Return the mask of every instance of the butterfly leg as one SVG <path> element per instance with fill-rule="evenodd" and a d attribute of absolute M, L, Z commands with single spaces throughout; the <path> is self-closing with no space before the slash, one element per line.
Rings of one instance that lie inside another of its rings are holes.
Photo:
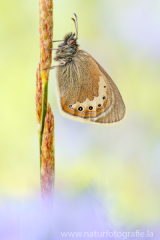
<path fill-rule="evenodd" d="M 68 45 L 66 45 L 60 48 L 61 53 L 63 51 L 68 47 L 70 46 Z"/>
<path fill-rule="evenodd" d="M 50 69 L 54 69 L 56 67 L 62 66 L 66 64 L 67 63 L 63 60 L 59 59 L 58 61 L 61 63 L 58 65 L 53 66 L 41 69 L 42 70 Z"/>
<path fill-rule="evenodd" d="M 57 61 L 61 62 L 61 65 L 65 65 L 66 63 L 64 60 L 60 59 Z"/>
<path fill-rule="evenodd" d="M 57 48 L 53 49 L 55 48 L 45 48 L 48 50 L 60 50 L 62 52 L 63 51 L 68 47 L 70 46 L 68 45 L 66 45 L 64 46 L 60 48 L 60 47 L 56 49 Z"/>
<path fill-rule="evenodd" d="M 52 41 L 55 42 L 62 42 L 64 40 L 54 40 L 56 41 Z"/>
<path fill-rule="evenodd" d="M 58 47 L 57 49 L 55 48 L 46 48 L 46 50 L 58 50 Z"/>

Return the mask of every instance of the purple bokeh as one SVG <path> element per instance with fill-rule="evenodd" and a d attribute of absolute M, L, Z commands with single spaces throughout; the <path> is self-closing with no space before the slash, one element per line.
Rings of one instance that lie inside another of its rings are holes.
<path fill-rule="evenodd" d="M 26 200 L 22 202 L 11 199 L 3 199 L 3 204 L 0 208 L 0 239 L 7 240 L 45 240 L 74 239 L 78 238 L 87 239 L 98 239 L 96 238 L 105 239 L 154 239 L 154 240 L 158 239 L 158 232 L 155 227 L 141 226 L 137 226 L 133 229 L 129 229 L 128 227 L 124 226 L 114 226 L 108 218 L 106 212 L 107 212 L 104 206 L 95 195 L 91 193 L 86 193 L 88 194 L 68 198 L 68 197 L 60 195 L 56 195 L 54 202 L 54 206 L 53 210 L 49 209 L 44 211 L 43 212 L 40 200 Z M 125 232 L 133 232 L 137 230 L 137 228 L 139 232 L 143 231 L 146 232 L 148 228 L 149 232 L 153 231 L 154 237 L 145 238 L 139 237 L 130 237 L 126 238 Z M 60 234 L 64 232 L 87 232 L 90 236 L 87 235 L 82 237 L 68 237 L 70 236 L 62 237 Z M 123 235 L 119 237 L 111 236 L 114 231 L 118 232 Z M 103 232 L 108 232 L 109 236 L 100 237 Z M 96 234 L 91 238 L 91 233 Z"/>

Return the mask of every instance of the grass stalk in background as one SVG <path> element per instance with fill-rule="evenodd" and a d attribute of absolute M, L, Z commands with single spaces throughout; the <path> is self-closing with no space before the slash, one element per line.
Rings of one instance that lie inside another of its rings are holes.
<path fill-rule="evenodd" d="M 54 118 L 51 109 L 50 105 L 48 105 L 48 88 L 49 74 L 49 70 L 40 70 L 51 66 L 52 58 L 52 50 L 46 48 L 52 48 L 53 24 L 53 0 L 39 0 L 39 12 L 40 16 L 39 21 L 40 43 L 40 62 L 37 71 L 36 97 L 36 111 L 39 139 L 40 155 L 41 189 L 42 197 L 44 201 L 49 196 L 53 195 L 53 190 L 54 168 Z"/>

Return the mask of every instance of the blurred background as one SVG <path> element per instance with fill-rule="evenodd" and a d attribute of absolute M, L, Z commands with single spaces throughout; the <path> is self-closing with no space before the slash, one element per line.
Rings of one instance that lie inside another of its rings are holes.
<path fill-rule="evenodd" d="M 49 93 L 49 99 L 55 119 L 56 171 L 55 188 L 54 221 L 55 231 L 58 236 L 60 230 L 73 231 L 104 229 L 130 231 L 136 229 L 153 231 L 154 235 L 158 236 L 157 227 L 160 221 L 160 103 L 160 16 L 159 12 L 160 2 L 156 0 L 136 0 L 132 1 L 124 0 L 86 0 L 77 1 L 71 0 L 54 0 L 54 30 L 53 34 L 54 40 L 62 39 L 67 32 L 75 31 L 72 19 L 74 13 L 78 15 L 79 35 L 79 41 L 80 47 L 92 55 L 110 75 L 120 90 L 127 109 L 127 115 L 121 123 L 108 126 L 103 126 L 81 123 L 62 117 L 58 108 L 56 93 L 56 81 L 54 69 L 50 72 Z M 38 139 L 35 112 L 36 70 L 39 59 L 39 2 L 30 0 L 23 1 L 19 0 L 0 0 L 0 7 L 0 101 L 0 192 L 0 230 L 5 232 L 8 227 L 8 219 L 10 219 L 10 229 L 20 228 L 27 229 L 25 223 L 36 216 L 37 202 L 40 196 L 39 143 Z M 33 239 L 48 239 L 35 236 Z"/>

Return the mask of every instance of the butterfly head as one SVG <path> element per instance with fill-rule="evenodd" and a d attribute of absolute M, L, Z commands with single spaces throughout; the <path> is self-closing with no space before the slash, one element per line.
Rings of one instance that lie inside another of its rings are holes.
<path fill-rule="evenodd" d="M 58 49 L 56 53 L 65 52 L 65 51 L 67 52 L 71 51 L 72 52 L 71 50 L 76 49 L 78 46 L 77 42 L 77 38 L 75 37 L 75 33 L 69 33 L 67 34 L 66 34 L 64 38 L 62 43 L 58 46 Z"/>
<path fill-rule="evenodd" d="M 75 18 L 76 19 L 72 18 L 73 22 L 74 20 L 76 30 L 76 34 L 71 32 L 66 35 L 65 36 L 62 43 L 58 46 L 58 50 L 56 52 L 56 57 L 53 59 L 57 61 L 60 59 L 64 59 L 67 63 L 68 62 L 72 60 L 72 56 L 77 52 L 78 46 L 79 46 L 77 42 L 78 38 L 78 29 L 77 16 L 78 15 L 74 14 Z"/>

